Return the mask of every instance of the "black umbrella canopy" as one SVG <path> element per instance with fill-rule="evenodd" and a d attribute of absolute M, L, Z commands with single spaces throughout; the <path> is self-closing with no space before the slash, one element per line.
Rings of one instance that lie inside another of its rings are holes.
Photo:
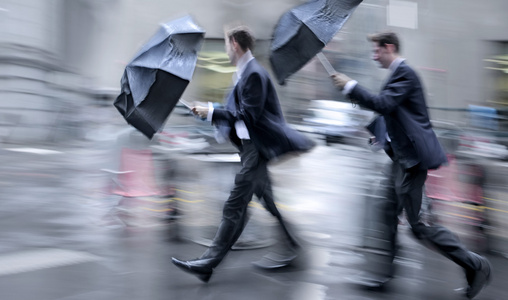
<path fill-rule="evenodd" d="M 354 10 L 363 0 L 313 0 L 294 8 L 282 15 L 275 29 L 271 46 L 270 61 L 273 70 L 279 84 L 284 84 L 287 78 L 301 68 L 313 57 L 322 50 L 329 41 L 334 37 L 350 16 Z"/>
<path fill-rule="evenodd" d="M 162 24 L 158 31 L 138 52 L 126 67 L 121 82 L 121 93 L 116 99 L 114 104 L 126 121 L 151 139 L 156 132 L 161 128 L 178 101 L 192 78 L 197 60 L 197 55 L 203 40 L 205 31 L 198 26 L 189 15 L 179 19 Z"/>

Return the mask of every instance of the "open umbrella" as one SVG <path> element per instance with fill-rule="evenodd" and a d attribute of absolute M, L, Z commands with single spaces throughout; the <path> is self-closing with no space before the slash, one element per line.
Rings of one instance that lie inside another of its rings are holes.
<path fill-rule="evenodd" d="M 190 15 L 164 24 L 163 23 L 158 31 L 140 50 L 126 67 L 121 82 L 121 93 L 114 102 L 115 106 L 127 122 L 151 139 L 156 132 L 161 128 L 183 93 L 191 79 L 196 65 L 198 51 L 204 37 L 204 30 L 194 23 Z"/>
<path fill-rule="evenodd" d="M 284 84 L 286 79 L 301 68 L 313 57 L 320 52 L 339 30 L 362 0 L 313 0 L 294 8 L 282 15 L 275 29 L 271 46 L 270 61 L 271 65 L 279 84 Z"/>

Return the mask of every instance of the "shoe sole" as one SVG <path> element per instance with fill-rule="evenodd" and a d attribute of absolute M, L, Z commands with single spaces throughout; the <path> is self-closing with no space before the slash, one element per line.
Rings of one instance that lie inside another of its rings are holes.
<path fill-rule="evenodd" d="M 491 280 L 492 266 L 490 262 L 486 259 L 482 257 L 482 262 L 486 263 L 488 266 L 488 274 L 484 277 L 486 277 L 485 282 L 479 290 L 473 295 L 467 295 L 467 293 L 466 292 L 466 297 L 470 299 L 472 299 L 482 292 L 483 289 L 489 285 Z"/>

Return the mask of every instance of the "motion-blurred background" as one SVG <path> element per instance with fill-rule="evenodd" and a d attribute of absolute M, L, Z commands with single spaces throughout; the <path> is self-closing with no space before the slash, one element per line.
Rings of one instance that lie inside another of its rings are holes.
<path fill-rule="evenodd" d="M 254 250 L 234 252 L 216 280 L 218 288 L 199 289 L 193 278 L 182 275 L 168 262 L 171 255 L 198 255 L 212 237 L 239 162 L 232 145 L 216 143 L 211 125 L 193 117 L 183 105 L 177 105 L 162 131 L 150 141 L 129 126 L 113 106 L 125 66 L 162 23 L 189 14 L 206 32 L 193 78 L 182 97 L 188 101 L 221 102 L 230 85 L 233 72 L 224 49 L 223 25 L 238 22 L 250 26 L 258 40 L 253 55 L 269 70 L 270 39 L 280 15 L 305 0 L 145 0 L 0 0 L 0 222 L 0 267 L 2 299 L 70 299 L 236 299 L 240 293 L 243 299 L 358 299 L 453 299 L 452 289 L 461 285 L 460 270 L 402 234 L 402 253 L 397 262 L 404 277 L 394 282 L 393 294 L 373 294 L 348 287 L 344 278 L 358 269 L 369 210 L 387 156 L 369 149 L 365 127 L 373 113 L 351 105 L 334 87 L 323 66 L 315 59 L 289 78 L 286 85 L 276 87 L 288 123 L 315 139 L 319 144 L 311 153 L 272 165 L 275 193 L 284 214 L 294 221 L 309 244 L 314 269 L 271 275 L 251 274 L 248 259 L 259 257 L 261 249 L 273 245 L 270 217 L 253 201 L 253 216 L 237 248 Z M 495 281 L 485 294 L 486 299 L 504 298 L 508 249 L 508 121 L 508 0 L 477 1 L 364 0 L 323 52 L 337 71 L 347 74 L 376 93 L 388 74 L 372 61 L 367 34 L 390 28 L 401 36 L 401 52 L 423 80 L 432 124 L 448 154 L 450 165 L 429 173 L 423 213 L 429 222 L 441 222 L 457 233 L 471 249 L 487 254 L 495 269 Z"/>

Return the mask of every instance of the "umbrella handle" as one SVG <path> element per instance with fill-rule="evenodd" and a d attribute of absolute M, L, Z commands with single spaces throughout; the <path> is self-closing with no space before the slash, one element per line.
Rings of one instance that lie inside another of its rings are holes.
<path fill-rule="evenodd" d="M 179 100 L 180 104 L 181 103 L 190 110 L 192 110 L 192 107 L 194 107 L 190 104 L 192 103 L 190 103 L 185 100 L 181 98 Z"/>
<path fill-rule="evenodd" d="M 316 54 L 316 55 L 319 60 L 330 76 L 336 73 L 335 69 L 333 67 L 328 60 L 324 55 L 322 52 L 320 52 Z"/>

